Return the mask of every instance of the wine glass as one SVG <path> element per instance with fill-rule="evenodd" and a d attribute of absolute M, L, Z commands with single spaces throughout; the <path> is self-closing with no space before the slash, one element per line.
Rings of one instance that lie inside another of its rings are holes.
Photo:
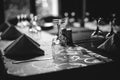
<path fill-rule="evenodd" d="M 103 18 L 99 18 L 97 21 L 96 30 L 94 31 L 93 32 L 90 37 L 91 37 L 91 47 L 95 47 L 95 49 L 98 45 L 99 47 L 99 43 L 100 44 L 104 41 L 104 37 L 102 31 L 100 29 L 100 25 L 99 24 L 102 19 Z"/>

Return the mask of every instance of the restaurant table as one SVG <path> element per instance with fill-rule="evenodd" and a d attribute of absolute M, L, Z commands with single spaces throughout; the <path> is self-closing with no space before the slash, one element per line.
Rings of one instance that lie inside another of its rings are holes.
<path fill-rule="evenodd" d="M 3 64 L 5 71 L 3 76 L 2 74 L 2 80 L 41 80 L 49 80 L 68 79 L 73 80 L 80 79 L 103 79 L 114 78 L 114 79 L 118 77 L 117 75 L 116 72 L 118 68 L 118 64 L 114 62 L 114 60 L 106 56 L 99 54 L 95 52 L 91 50 L 85 46 L 82 45 L 85 44 L 89 44 L 87 43 L 82 43 L 80 47 L 80 44 L 74 47 L 69 47 L 66 49 L 67 53 L 67 58 L 63 56 L 57 56 L 60 58 L 54 59 L 53 57 L 52 46 L 51 48 L 52 43 L 52 39 L 55 38 L 54 31 L 42 31 L 37 33 L 33 33 L 29 32 L 28 27 L 22 28 L 16 27 L 17 29 L 31 38 L 41 45 L 39 47 L 45 51 L 45 55 L 43 56 L 36 57 L 32 59 L 23 61 L 18 61 L 7 58 L 4 56 L 2 56 L 3 60 Z M 90 31 L 86 29 L 80 29 L 82 30 L 77 32 L 73 32 L 73 40 L 76 41 L 78 36 L 75 38 L 76 34 L 82 37 L 84 35 L 88 35 L 86 36 L 88 39 L 92 31 Z M 2 51 L 9 45 L 14 41 L 1 40 L 0 43 L 0 48 Z M 81 34 L 79 32 L 83 33 L 83 35 L 79 35 Z M 88 34 L 86 33 L 91 32 Z M 4 55 L 3 53 L 2 55 Z M 116 67 L 117 65 L 117 69 Z M 116 75 L 114 75 L 115 73 Z M 83 31 L 85 32 L 82 32 Z"/>

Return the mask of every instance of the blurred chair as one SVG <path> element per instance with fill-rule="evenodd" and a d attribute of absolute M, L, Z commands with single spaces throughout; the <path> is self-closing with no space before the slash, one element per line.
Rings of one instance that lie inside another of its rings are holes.
<path fill-rule="evenodd" d="M 14 17 L 14 18 L 7 20 L 9 24 L 13 25 L 17 25 L 18 21 L 17 17 Z"/>
<path fill-rule="evenodd" d="M 4 80 L 5 76 L 6 78 L 7 70 L 5 68 L 4 63 L 3 59 L 4 61 L 1 49 L 0 51 L 0 80 Z"/>

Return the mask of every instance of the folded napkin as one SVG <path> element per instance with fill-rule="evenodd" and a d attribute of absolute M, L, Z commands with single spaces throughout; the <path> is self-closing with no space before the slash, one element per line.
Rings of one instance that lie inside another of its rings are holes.
<path fill-rule="evenodd" d="M 6 57 L 12 59 L 21 61 L 19 60 L 26 60 L 34 58 L 40 56 L 44 55 L 44 52 L 41 48 L 40 50 L 40 46 L 34 41 L 24 34 L 22 35 L 12 43 L 6 48 L 4 49 L 4 53 Z"/>
<path fill-rule="evenodd" d="M 102 49 L 108 52 L 112 52 L 116 53 L 117 51 L 117 54 L 120 50 L 120 32 L 118 32 L 114 34 L 110 37 L 104 42 L 96 48 L 101 49 Z"/>
<path fill-rule="evenodd" d="M 21 32 L 20 32 L 13 26 L 9 27 L 1 34 L 1 39 L 4 40 L 14 40 L 21 36 L 22 35 Z"/>
<path fill-rule="evenodd" d="M 0 27 L 0 32 L 4 32 L 8 27 L 11 27 L 5 22 L 1 24 Z"/>

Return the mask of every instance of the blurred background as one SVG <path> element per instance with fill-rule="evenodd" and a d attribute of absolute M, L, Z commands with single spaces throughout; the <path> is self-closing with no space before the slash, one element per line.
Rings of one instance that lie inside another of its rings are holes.
<path fill-rule="evenodd" d="M 64 0 L 1 0 L 0 3 L 0 15 L 1 21 L 0 19 L 0 24 L 4 22 L 6 20 L 8 20 L 15 17 L 20 14 L 28 14 L 33 13 L 35 15 L 39 16 L 39 18 L 45 17 L 48 16 L 59 16 L 64 17 L 66 12 L 67 14 L 65 15 L 69 15 L 67 16 L 72 17 L 71 13 L 72 14 L 73 12 L 74 17 L 78 19 L 82 19 L 86 17 L 89 17 L 90 21 L 91 20 L 95 19 L 99 17 L 103 17 L 106 20 L 111 17 L 112 14 L 116 14 L 118 18 L 119 16 L 119 11 L 120 9 L 118 0 L 68 0 L 70 1 Z"/>

